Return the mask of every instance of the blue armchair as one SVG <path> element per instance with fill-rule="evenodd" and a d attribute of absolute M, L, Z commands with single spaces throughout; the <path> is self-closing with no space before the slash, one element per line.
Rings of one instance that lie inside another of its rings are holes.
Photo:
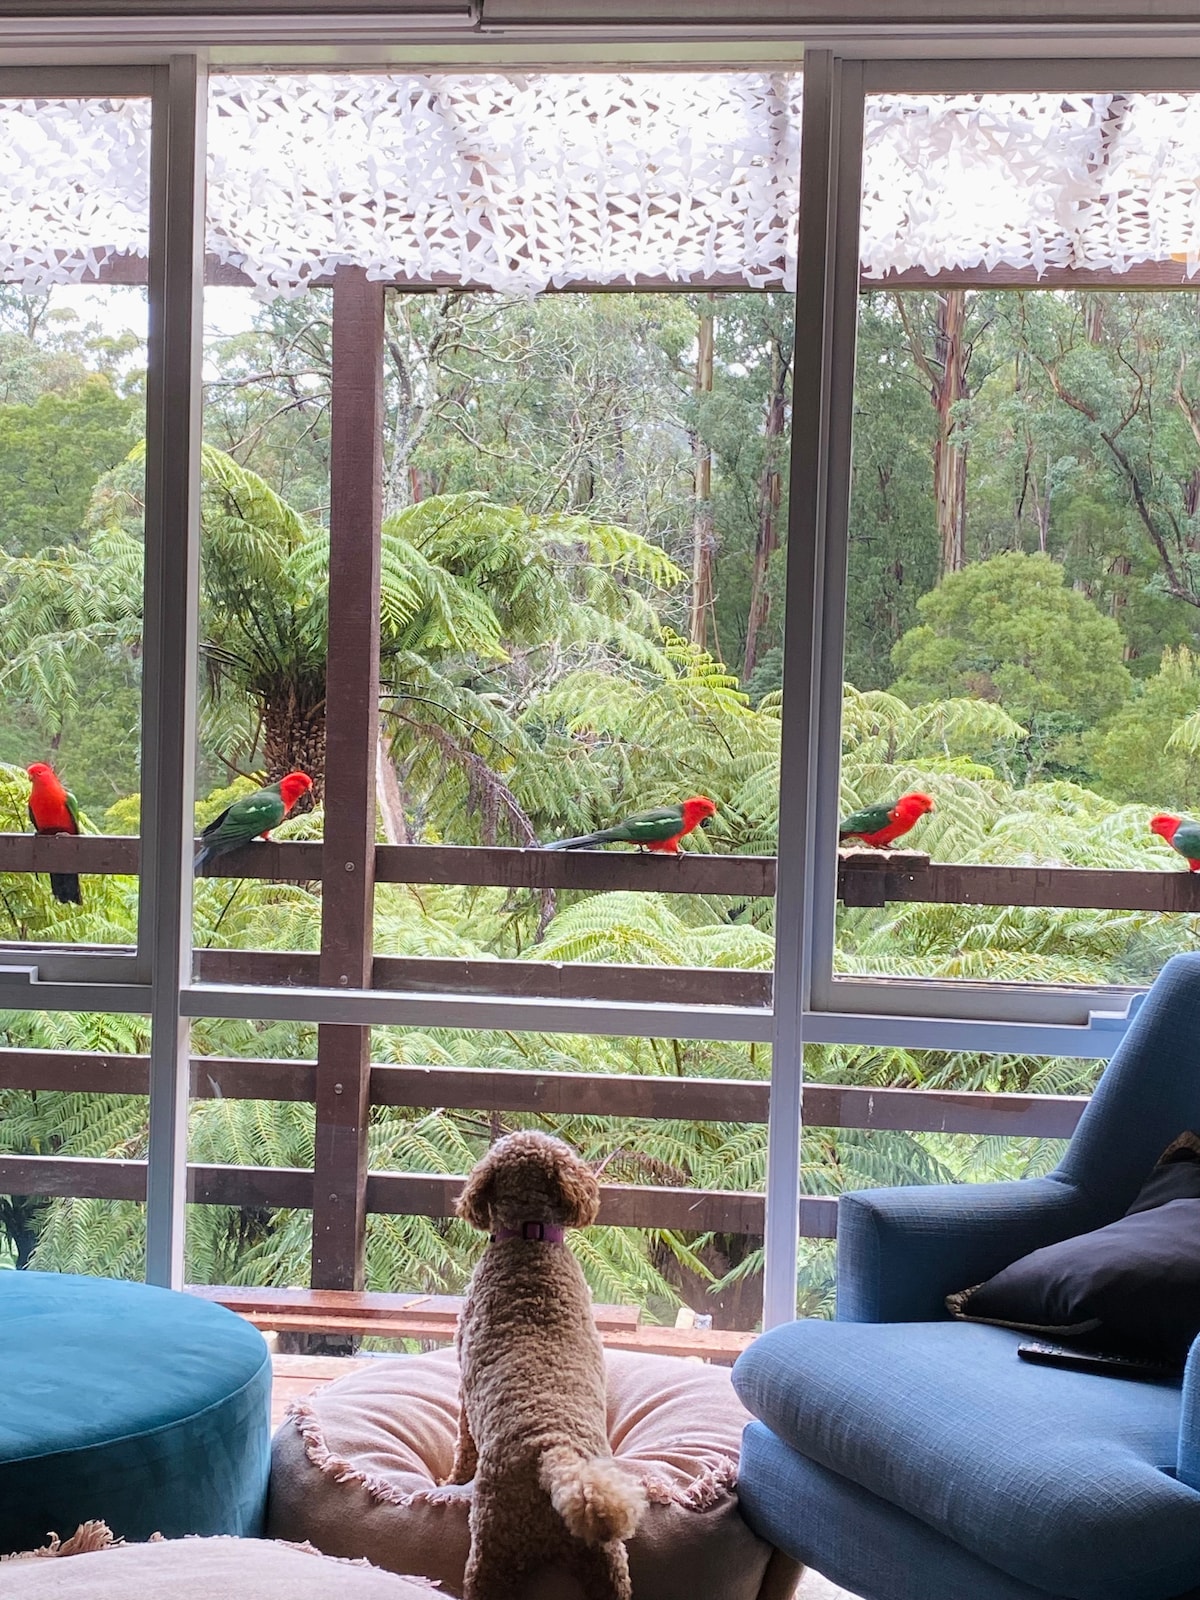
<path fill-rule="evenodd" d="M 1113 1056 L 1059 1167 L 1046 1179 L 994 1184 L 875 1190 L 846 1195 L 839 1202 L 838 1321 L 807 1320 L 771 1330 L 746 1351 L 734 1369 L 735 1388 L 756 1419 L 745 1429 L 740 1476 L 741 1509 L 757 1532 L 865 1600 L 1200 1600 L 1200 1339 L 1193 1348 L 1182 1385 L 1097 1377 L 1023 1363 L 1016 1356 L 1019 1333 L 949 1320 L 945 1295 L 979 1282 L 1035 1249 L 1121 1217 L 1165 1146 L 1184 1129 L 1200 1130 L 1200 954 L 1169 961 Z"/>

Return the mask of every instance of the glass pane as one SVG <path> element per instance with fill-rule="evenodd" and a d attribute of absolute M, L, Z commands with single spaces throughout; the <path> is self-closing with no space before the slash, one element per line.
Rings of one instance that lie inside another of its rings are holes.
<path fill-rule="evenodd" d="M 145 1160 L 148 1135 L 148 1019 L 126 1015 L 8 1011 L 0 1013 L 0 1267 L 140 1279 L 144 1274 L 145 1206 L 129 1196 L 144 1188 L 144 1176 L 123 1164 Z"/>
<path fill-rule="evenodd" d="M 841 1193 L 878 1187 L 998 1181 L 1045 1175 L 1061 1161 L 1068 1139 L 1105 1064 L 1094 1060 L 827 1045 L 805 1047 L 805 1115 L 802 1189 L 807 1196 L 823 1197 L 829 1205 Z M 835 1247 L 829 1239 L 803 1238 L 800 1247 L 797 1287 L 797 1315 L 834 1315 Z"/>
<path fill-rule="evenodd" d="M 189 1118 L 189 1160 L 202 1166 L 236 1170 L 220 1174 L 220 1183 L 203 1203 L 190 1204 L 187 1211 L 186 1252 L 187 1282 L 204 1285 L 304 1287 L 309 1283 L 312 1225 L 310 1177 L 313 1161 L 313 1117 L 311 1063 L 315 1055 L 316 1029 L 308 1025 L 201 1019 L 192 1025 L 193 1093 Z M 238 1192 L 237 1168 L 298 1168 L 303 1175 L 278 1205 L 262 1201 L 261 1186 Z"/>
<path fill-rule="evenodd" d="M 4 658 L 0 704 L 0 831 L 29 829 L 30 765 L 47 766 L 31 795 L 40 830 L 137 835 L 139 828 L 140 673 L 150 106 L 147 99 L 0 100 L 0 411 L 0 650 Z M 0 941 L 126 946 L 136 939 L 137 884 L 130 876 L 59 874 L 50 879 L 23 871 L 0 873 Z M 90 859 L 116 869 L 134 864 L 135 846 L 116 844 Z M 75 815 L 62 793 L 74 795 Z"/>
<path fill-rule="evenodd" d="M 864 860 L 886 843 L 933 857 L 889 876 L 886 898 L 851 892 L 839 913 L 835 969 L 846 973 L 1049 984 L 1146 984 L 1171 953 L 1194 945 L 1200 901 L 1169 876 L 1189 863 L 1150 827 L 1157 813 L 1186 818 L 1200 805 L 1195 714 L 1200 614 L 1197 573 L 1200 392 L 1193 354 L 1200 314 L 1186 147 L 1200 104 L 1195 97 L 1146 95 L 900 96 L 868 99 L 862 247 L 865 279 L 858 324 L 842 762 L 842 818 L 861 812 L 844 838 L 843 883 L 864 883 Z M 937 810 L 891 816 L 903 795 L 929 795 Z M 1132 876 L 1083 880 L 1079 868 Z"/>
<path fill-rule="evenodd" d="M 350 262 L 395 288 L 386 301 L 382 713 L 377 835 L 384 845 L 528 847 L 589 839 L 644 811 L 708 800 L 716 819 L 702 832 L 702 806 L 649 823 L 650 842 L 730 857 L 774 851 L 792 332 L 791 262 L 794 251 L 800 79 L 786 73 L 600 75 L 216 76 L 211 79 L 202 642 L 206 670 L 198 788 L 202 826 L 259 785 L 296 769 L 313 778 L 314 813 L 299 807 L 273 838 L 321 837 L 332 335 L 329 279 Z M 376 982 L 396 982 L 400 960 L 484 958 L 500 992 L 535 992 L 538 976 L 504 970 L 493 960 L 679 967 L 675 998 L 765 1005 L 772 948 L 770 873 L 759 864 L 709 880 L 692 870 L 686 898 L 621 835 L 596 840 L 606 867 L 581 886 L 456 883 L 455 864 L 376 874 Z M 195 935 L 198 946 L 314 953 L 317 926 L 313 891 L 218 879 L 197 885 Z M 419 981 L 448 989 L 466 976 L 428 966 Z M 201 956 L 200 972 L 233 974 L 230 959 Z M 599 292 L 649 281 L 673 292 Z M 681 162 L 677 134 L 685 127 L 696 151 Z M 476 195 L 480 160 L 497 180 Z M 638 197 L 636 210 L 620 216 L 617 193 Z M 545 210 L 567 184 L 571 206 Z"/>
<path fill-rule="evenodd" d="M 378 887 L 375 944 L 380 955 L 503 958 L 704 969 L 691 999 L 711 998 L 722 983 L 735 1003 L 765 1003 L 772 951 L 771 908 L 759 869 L 747 863 L 743 893 L 670 894 L 670 879 L 636 860 L 635 827 L 606 841 L 605 832 L 644 810 L 707 796 L 717 808 L 711 825 L 685 833 L 683 849 L 733 856 L 773 853 L 779 715 L 782 551 L 786 521 L 792 303 L 790 294 L 552 294 L 532 302 L 454 293 L 389 296 L 386 464 L 384 726 L 386 836 L 397 843 L 536 846 L 589 837 L 610 863 L 592 891 Z M 417 582 L 427 598 L 414 616 L 403 589 Z M 712 967 L 762 972 L 756 984 Z"/>
<path fill-rule="evenodd" d="M 271 835 L 272 839 L 319 839 L 324 770 L 325 623 L 328 577 L 329 444 L 331 291 L 315 287 L 297 298 L 256 299 L 249 288 L 217 284 L 205 288 L 205 389 L 201 511 L 200 705 L 196 781 L 198 831 L 263 785 L 300 770 L 315 784 Z M 315 981 L 315 973 L 245 958 L 235 967 L 225 950 L 315 952 L 320 943 L 320 895 L 316 883 L 276 883 L 260 877 L 203 877 L 195 883 L 193 924 L 199 974 L 244 982 Z"/>

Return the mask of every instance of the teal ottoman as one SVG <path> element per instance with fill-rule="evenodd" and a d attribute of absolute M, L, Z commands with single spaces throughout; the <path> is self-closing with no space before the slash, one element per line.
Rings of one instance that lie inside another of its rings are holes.
<path fill-rule="evenodd" d="M 85 1520 L 100 1519 L 129 1541 L 192 1534 L 257 1536 L 262 1530 L 269 1470 L 271 1365 L 265 1342 L 254 1328 L 224 1309 L 190 1296 L 134 1283 L 67 1275 L 0 1271 L 0 1554 L 34 1548 L 53 1531 L 65 1535 Z"/>

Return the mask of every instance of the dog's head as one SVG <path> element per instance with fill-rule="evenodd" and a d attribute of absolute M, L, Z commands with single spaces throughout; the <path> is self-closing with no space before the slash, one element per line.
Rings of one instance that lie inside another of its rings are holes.
<path fill-rule="evenodd" d="M 522 1131 L 506 1136 L 495 1143 L 476 1165 L 456 1203 L 457 1215 L 483 1231 L 491 1233 L 506 1227 L 518 1228 L 529 1220 L 569 1227 L 585 1227 L 595 1219 L 599 1206 L 599 1187 L 592 1171 L 564 1141 L 536 1131 Z"/>

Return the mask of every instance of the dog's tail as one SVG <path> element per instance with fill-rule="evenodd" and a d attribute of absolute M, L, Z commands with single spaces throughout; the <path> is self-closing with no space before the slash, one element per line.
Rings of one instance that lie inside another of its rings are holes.
<path fill-rule="evenodd" d="M 635 1531 L 646 1504 L 644 1490 L 618 1468 L 610 1457 L 586 1457 L 570 1445 L 558 1445 L 544 1452 L 539 1469 L 539 1480 L 569 1532 L 590 1546 L 630 1538 Z"/>

